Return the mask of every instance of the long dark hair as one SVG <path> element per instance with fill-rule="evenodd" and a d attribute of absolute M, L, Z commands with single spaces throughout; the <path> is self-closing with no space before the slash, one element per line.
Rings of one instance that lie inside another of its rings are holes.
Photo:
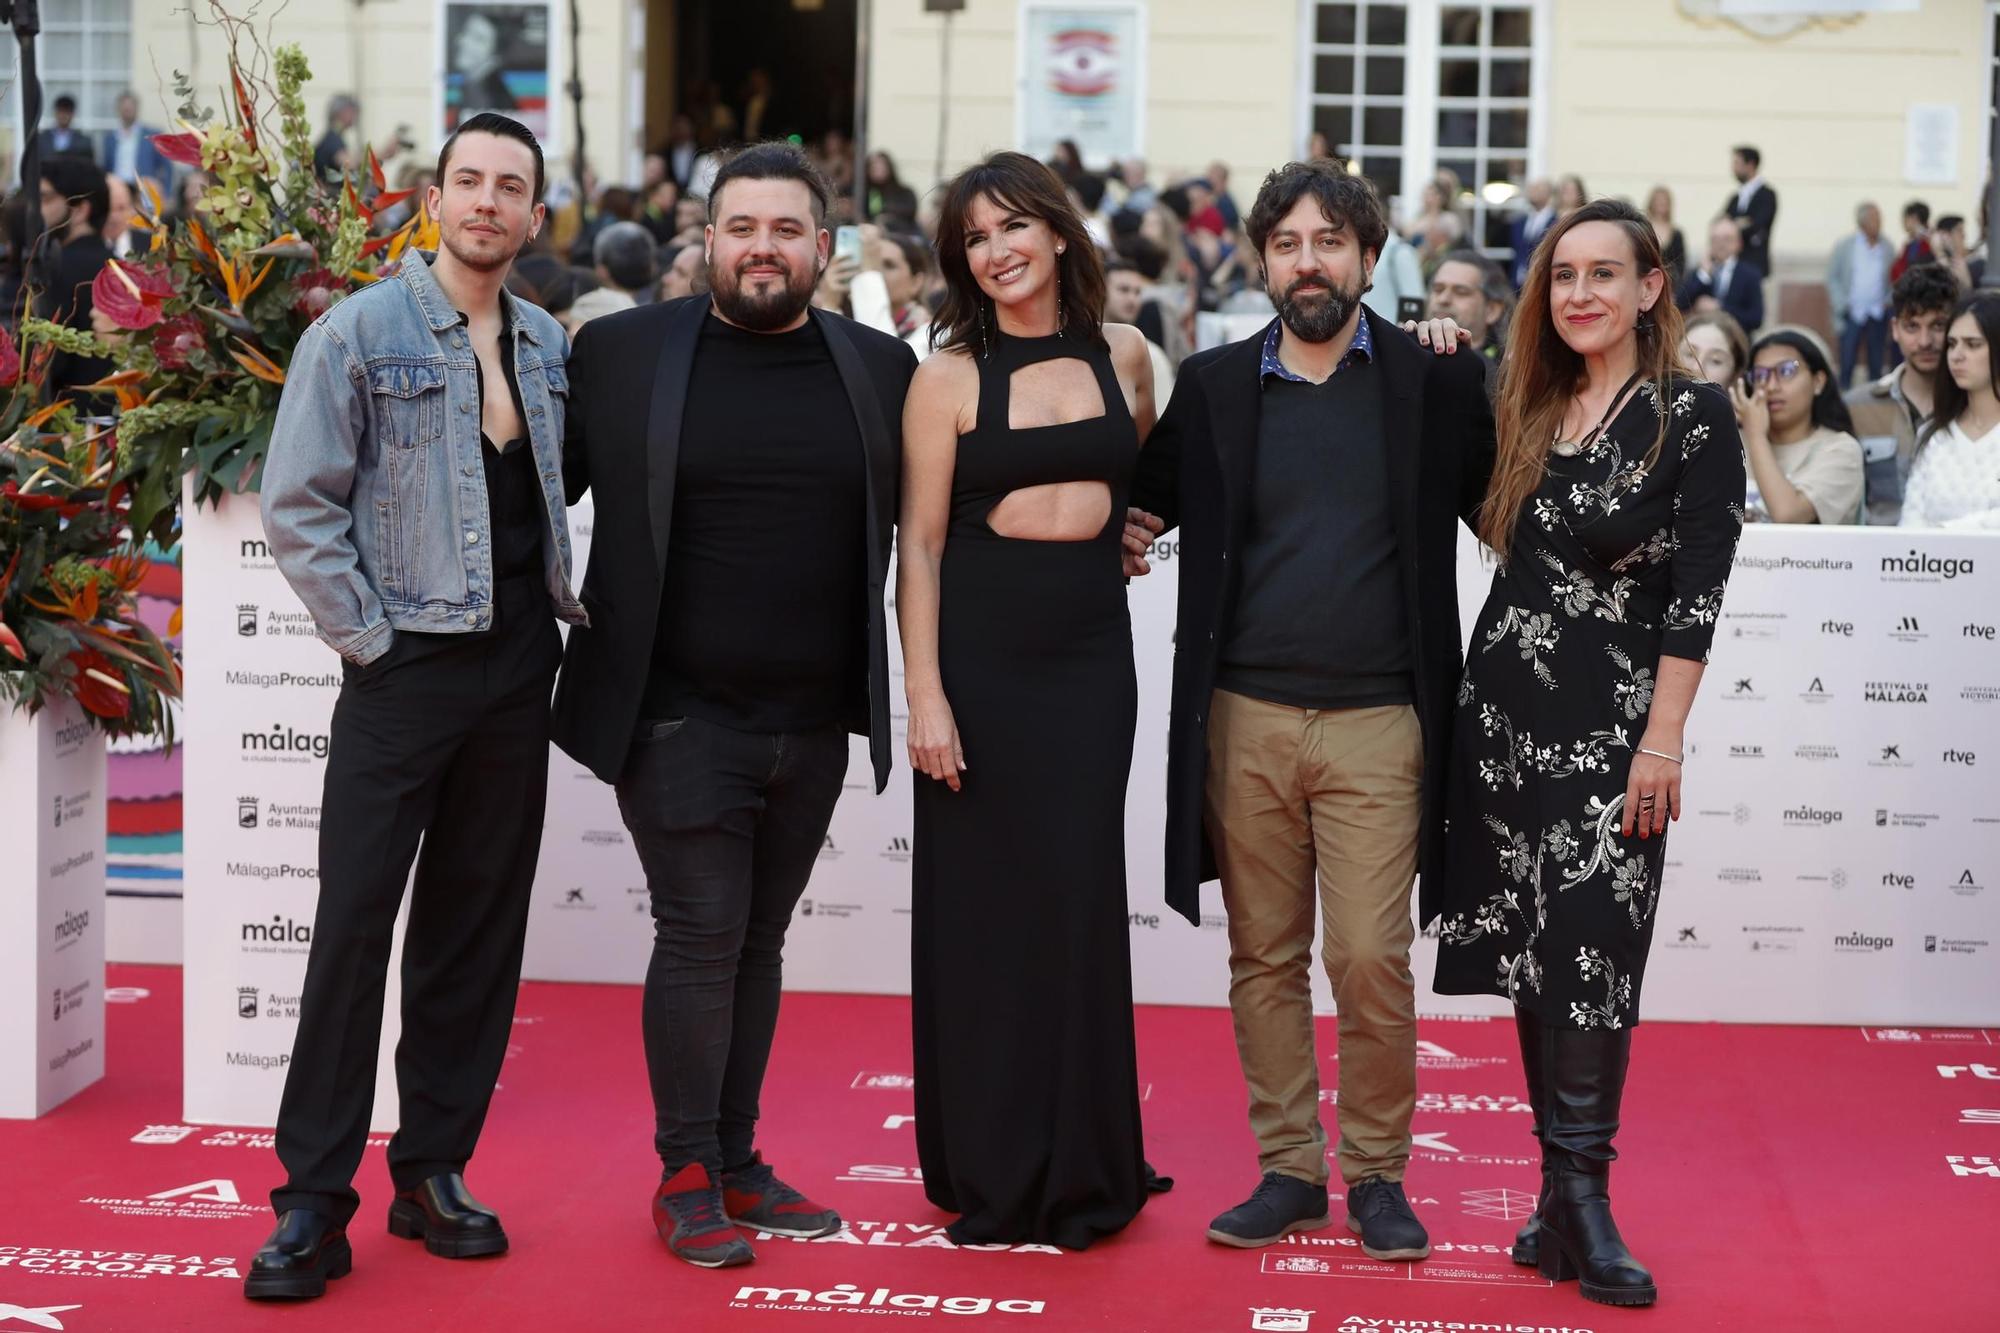
<path fill-rule="evenodd" d="M 886 179 L 877 186 L 871 181 L 871 187 L 881 189 L 906 188 L 900 177 L 897 165 L 893 157 L 888 151 L 878 148 L 871 152 L 869 156 L 880 159 L 885 165 Z"/>
<path fill-rule="evenodd" d="M 1758 352 L 1769 346 L 1783 346 L 1798 353 L 1809 373 L 1824 376 L 1822 388 L 1813 398 L 1810 417 L 1813 427 L 1854 434 L 1854 424 L 1826 355 L 1814 338 L 1794 329 L 1778 329 L 1758 337 L 1751 348 L 1752 362 Z"/>
<path fill-rule="evenodd" d="M 1546 474 L 1548 454 L 1575 391 L 1581 386 L 1585 370 L 1584 359 L 1564 342 L 1551 317 L 1552 268 L 1557 244 L 1571 229 L 1592 222 L 1611 222 L 1628 236 L 1640 276 L 1655 270 L 1665 273 L 1665 263 L 1652 222 L 1627 202 L 1601 198 L 1583 205 L 1551 225 L 1535 248 L 1525 284 L 1508 330 L 1497 408 L 1498 452 L 1488 493 L 1476 515 L 1477 535 L 1504 561 L 1517 517 Z M 1636 368 L 1641 378 L 1666 395 L 1670 380 L 1689 378 L 1677 360 L 1684 334 L 1682 317 L 1665 283 L 1658 297 L 1637 324 Z M 1651 469 L 1665 441 L 1669 414 L 1662 413 L 1646 466 Z"/>
<path fill-rule="evenodd" d="M 1933 415 L 1918 442 L 1918 450 L 1922 449 L 1934 435 L 1949 427 L 1969 407 L 1970 395 L 1958 386 L 1949 369 L 1949 329 L 1963 315 L 1971 313 L 1987 342 L 1989 379 L 1996 392 L 2000 394 L 2000 297 L 1980 292 L 1959 301 L 1952 310 L 1947 325 L 1947 353 L 1940 358 L 1933 388 L 1934 402 Z"/>
<path fill-rule="evenodd" d="M 1059 332 L 1085 345 L 1101 344 L 1106 282 L 1102 261 L 1060 178 L 1050 167 L 1020 152 L 1001 151 L 964 170 L 946 186 L 938 224 L 936 253 L 946 292 L 932 323 L 932 349 L 966 348 L 982 353 L 987 336 L 981 326 L 994 320 L 988 299 L 972 275 L 966 257 L 966 217 L 973 202 L 983 197 L 1016 213 L 1045 221 L 1066 246 L 1056 260 L 1059 289 Z"/>

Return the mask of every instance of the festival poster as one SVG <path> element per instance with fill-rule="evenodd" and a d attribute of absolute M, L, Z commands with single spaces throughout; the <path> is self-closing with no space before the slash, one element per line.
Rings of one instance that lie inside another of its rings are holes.
<path fill-rule="evenodd" d="M 551 93 L 557 81 L 553 66 L 551 10 L 547 0 L 496 3 L 485 0 L 444 0 L 442 15 L 442 133 L 447 136 L 464 120 L 483 111 L 497 111 L 519 120 L 542 142 L 546 151 L 552 149 Z"/>
<path fill-rule="evenodd" d="M 1046 160 L 1059 140 L 1074 139 L 1087 166 L 1100 170 L 1118 160 L 1144 153 L 1145 6 L 1126 2 L 1052 4 L 1023 0 L 1018 78 L 1016 141 L 1024 152 Z"/>

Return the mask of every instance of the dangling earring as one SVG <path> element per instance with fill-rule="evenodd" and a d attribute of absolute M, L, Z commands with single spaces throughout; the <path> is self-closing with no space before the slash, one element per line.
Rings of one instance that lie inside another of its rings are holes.
<path fill-rule="evenodd" d="M 982 360 L 990 358 L 991 342 L 987 327 L 985 303 L 982 301 L 977 305 L 982 348 L 981 355 Z"/>
<path fill-rule="evenodd" d="M 1063 336 L 1066 323 L 1062 294 L 1061 271 L 1059 265 L 1056 274 L 1056 290 L 1058 309 L 1058 326 L 1056 333 L 1059 338 Z"/>

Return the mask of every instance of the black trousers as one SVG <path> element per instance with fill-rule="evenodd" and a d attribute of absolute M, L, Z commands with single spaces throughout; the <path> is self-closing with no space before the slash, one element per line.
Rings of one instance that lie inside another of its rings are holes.
<path fill-rule="evenodd" d="M 549 756 L 549 697 L 562 646 L 539 578 L 501 584 L 494 629 L 469 635 L 401 633 L 386 655 L 362 669 L 349 664 L 332 721 L 320 834 L 320 892 L 294 1047 L 278 1119 L 276 1147 L 289 1181 L 271 1195 L 276 1211 L 307 1207 L 345 1224 L 360 1202 L 351 1182 L 363 1153 L 373 1101 L 386 978 L 394 925 L 413 858 L 417 861 L 403 956 L 402 1032 L 395 1058 L 401 1117 L 387 1157 L 396 1188 L 409 1188 L 440 1172 L 462 1171 L 473 1152 L 509 1040 L 544 812 Z"/>
<path fill-rule="evenodd" d="M 848 764 L 847 735 L 835 729 L 778 735 L 743 732 L 691 717 L 642 724 L 617 787 L 620 809 L 647 877 L 657 935 L 644 989 L 643 1032 L 656 1116 L 655 1144 L 668 1177 L 693 1160 L 716 1172 L 748 1162 L 780 1003 L 782 950 L 786 930 L 823 843 Z"/>

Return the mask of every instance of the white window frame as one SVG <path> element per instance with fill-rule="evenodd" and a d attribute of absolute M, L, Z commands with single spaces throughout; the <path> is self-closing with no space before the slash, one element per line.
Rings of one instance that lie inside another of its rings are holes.
<path fill-rule="evenodd" d="M 1365 20 L 1358 21 L 1355 42 L 1338 46 L 1323 46 L 1316 41 L 1318 0 L 1299 0 L 1300 48 L 1295 142 L 1289 155 L 1302 154 L 1314 128 L 1315 110 L 1321 105 L 1315 83 L 1317 59 L 1323 55 L 1341 55 L 1353 60 L 1357 82 L 1352 94 L 1327 94 L 1332 98 L 1350 98 L 1364 120 L 1368 105 L 1397 105 L 1403 110 L 1403 144 L 1374 146 L 1400 148 L 1403 180 L 1391 195 L 1392 204 L 1412 178 L 1411 161 L 1434 135 L 1428 124 L 1418 125 L 1412 115 L 1412 105 L 1417 102 L 1412 84 L 1423 79 L 1428 67 L 1434 102 L 1434 56 L 1424 49 L 1431 35 L 1423 31 L 1424 0 L 1372 0 L 1405 11 L 1404 41 L 1399 45 L 1378 47 L 1367 41 Z M 1401 98 L 1366 92 L 1366 56 L 1380 50 L 1399 51 L 1404 62 L 1404 84 Z M 1370 145 L 1363 141 L 1354 157 L 1357 162 L 1367 157 Z M 1435 9 L 1429 15 L 1435 22 Z"/>
<path fill-rule="evenodd" d="M 96 145 L 100 134 L 116 126 L 115 96 L 133 85 L 132 45 L 134 36 L 132 9 L 136 0 L 74 0 L 79 17 L 61 17 L 53 12 L 60 0 L 44 0 L 42 32 L 35 38 L 37 70 L 42 89 L 44 124 L 53 125 L 53 100 L 60 92 L 75 95 L 79 105 L 74 125 Z M 11 158 L 0 175 L 12 182 L 17 172 L 26 137 L 21 122 L 21 92 L 18 64 L 18 45 L 9 29 L 0 34 L 0 128 L 12 145 Z M 50 70 L 47 61 L 47 39 L 52 35 L 73 35 L 80 39 L 83 69 Z M 93 63 L 95 37 L 123 35 L 127 46 L 127 64 L 111 70 Z M 104 114 L 93 114 L 92 89 L 109 89 Z M 122 17 L 103 17 L 109 10 L 122 10 Z"/>
<path fill-rule="evenodd" d="M 1436 171 L 1441 156 L 1456 155 L 1457 149 L 1441 153 L 1437 144 L 1437 115 L 1439 108 L 1440 19 L 1442 10 L 1459 6 L 1526 10 L 1530 13 L 1528 141 L 1524 151 L 1530 178 L 1547 174 L 1553 0 L 1526 0 L 1522 3 L 1488 0 L 1402 0 L 1407 13 L 1404 52 L 1402 180 L 1388 201 L 1398 215 L 1407 211 L 1405 200 L 1413 201 L 1419 185 Z M 1295 152 L 1302 151 L 1311 133 L 1316 105 L 1315 59 L 1323 50 L 1316 44 L 1318 0 L 1298 0 L 1299 49 Z M 1496 106 L 1495 100 L 1482 95 L 1475 99 L 1454 99 L 1454 105 L 1472 109 Z M 1482 24 L 1481 60 L 1491 60 L 1491 22 Z M 1357 33 L 1356 53 L 1365 53 L 1365 31 Z M 1503 110 L 1517 107 L 1518 98 L 1498 101 Z M 1368 97 L 1358 88 L 1353 97 L 1365 106 Z M 1467 188 L 1477 191 L 1483 182 L 1468 181 Z M 1988 0 L 1996 12 L 2000 12 L 2000 0 Z M 1485 150 L 1474 148 L 1471 153 L 1476 159 Z M 1357 62 L 1357 78 L 1366 75 Z"/>

